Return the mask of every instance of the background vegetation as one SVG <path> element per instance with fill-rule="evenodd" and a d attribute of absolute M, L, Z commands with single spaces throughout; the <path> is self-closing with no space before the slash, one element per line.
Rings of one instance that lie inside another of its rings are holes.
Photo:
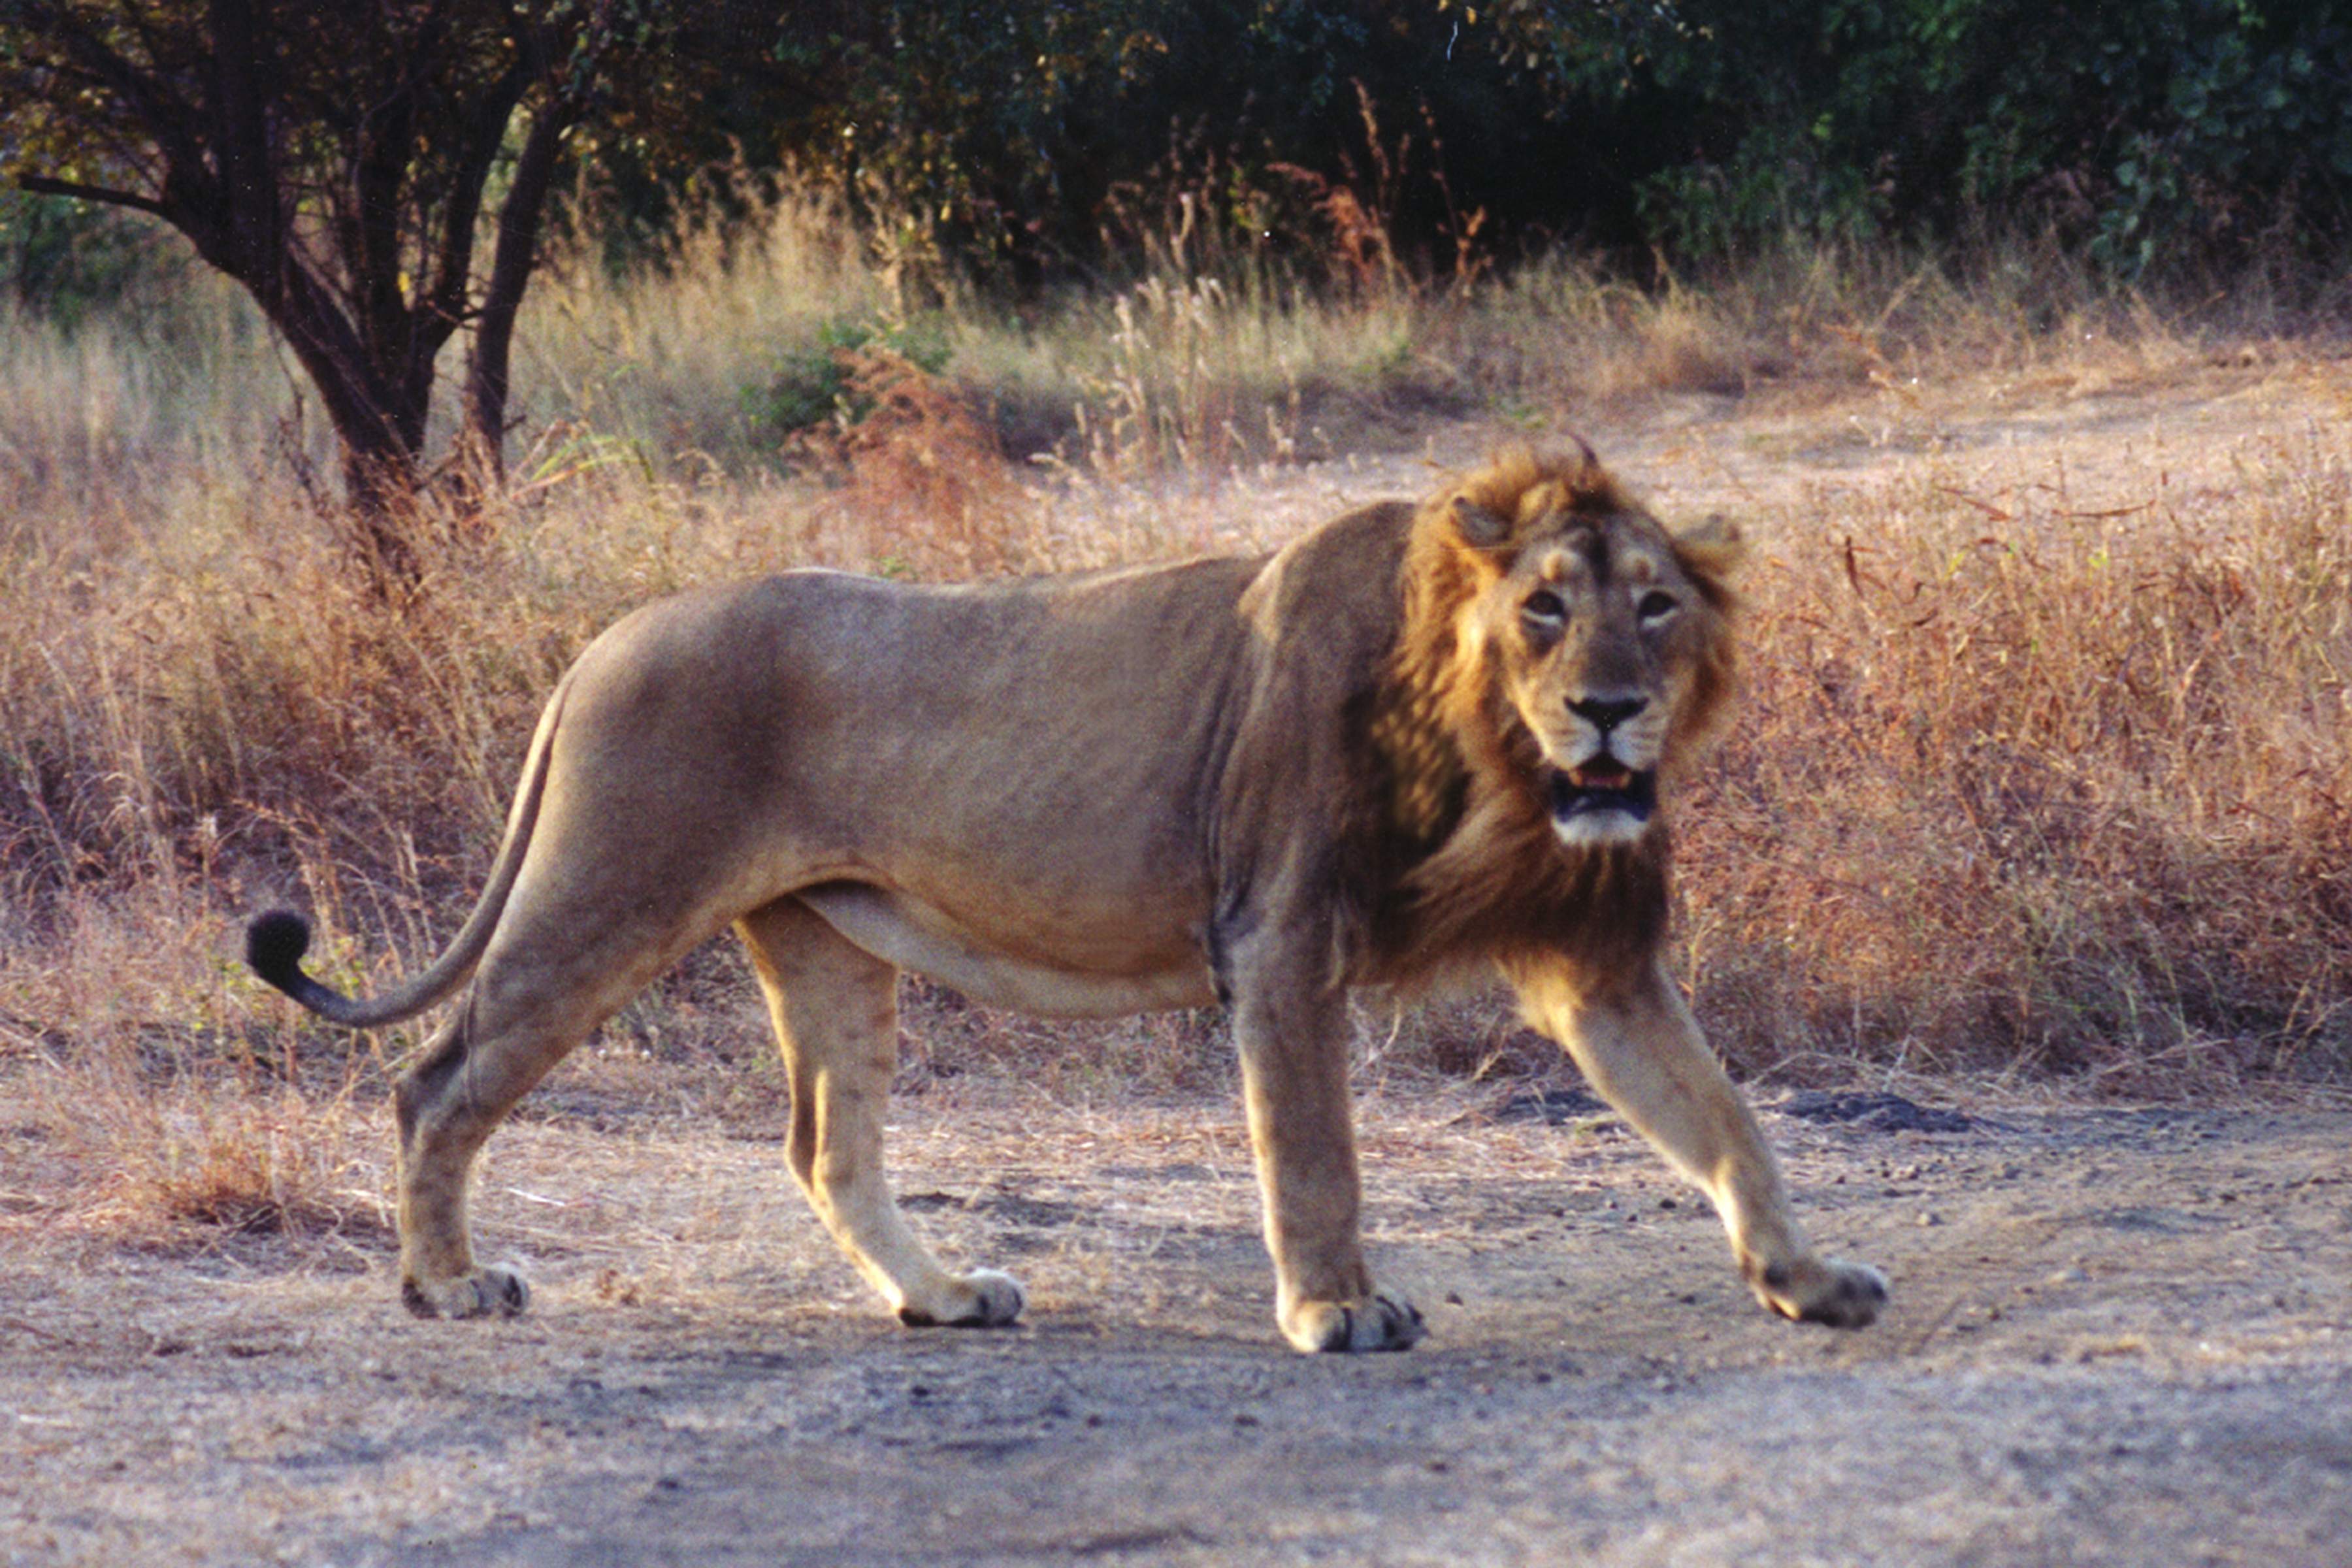
<path fill-rule="evenodd" d="M 396 594 L 354 562 L 332 419 L 262 307 L 149 218 L 47 195 L 0 205 L 0 1056 L 30 1069 L 29 1124 L 119 1170 L 129 1207 L 270 1225 L 335 1211 L 331 1111 L 373 1092 L 403 1035 L 362 1048 L 289 1017 L 240 973 L 241 920 L 284 900 L 316 911 L 330 976 L 364 989 L 430 954 L 477 889 L 538 701 L 586 637 L 644 598 L 707 578 L 817 563 L 919 577 L 1097 565 L 1275 544 L 1306 519 L 1261 510 L 1246 476 L 1411 440 L 1441 416 L 1535 430 L 1673 395 L 1819 403 L 1997 374 L 2167 374 L 2240 352 L 2329 363 L 2342 352 L 2352 37 L 2342 4 L 2007 5 L 1993 0 L 1393 7 L 1102 0 L 1070 7 L 682 8 L 745 68 L 643 102 L 590 95 L 515 321 L 507 472 L 492 490 L 410 515 L 413 573 Z M 1681 941 L 1701 1013 L 1742 1072 L 1789 1082 L 1957 1072 L 2139 1092 L 2343 1078 L 2352 1059 L 2352 472 L 2341 419 L 2268 446 L 2227 498 L 2164 496 L 2116 520 L 2006 514 L 1930 487 L 1831 517 L 1783 501 L 1759 509 L 1750 710 L 1689 811 Z M 1000 1017 L 916 987 L 908 1085 L 1001 1067 L 1074 1098 L 1191 1089 L 1227 1070 L 1208 1018 L 1077 1031 Z M 772 1100 L 764 1024 L 731 954 L 712 952 L 607 1028 L 592 1057 L 605 1083 L 723 1064 L 723 1094 Z M 1507 1016 L 1481 1002 L 1364 1028 L 1382 1071 L 1460 1074 L 1544 1065 Z M 14 170 L 49 148 L 19 107 L 0 135 Z M 464 413 L 443 393 L 426 429 L 446 442 Z M 40 8 L 0 3 L 0 41 Z M 648 68 L 677 89 L 688 55 Z"/>
<path fill-rule="evenodd" d="M 1500 5 L 1330 4 L 1326 0 L 1094 0 L 1051 5 L 775 4 L 775 0 L 7 0 L 0 5 L 0 170 L 21 192 L 81 205 L 0 210 L 21 299 L 70 321 L 141 256 L 107 214 L 158 220 L 243 288 L 297 363 L 338 443 L 352 542 L 387 592 L 410 590 L 422 571 L 419 500 L 460 503 L 503 485 L 515 327 L 552 222 L 620 265 L 668 254 L 689 226 L 746 216 L 784 184 L 832 190 L 874 249 L 889 308 L 899 317 L 975 284 L 1020 300 L 1061 279 L 1132 279 L 1155 231 L 1186 250 L 1203 223 L 1225 244 L 1223 267 L 1305 272 L 1325 289 L 1393 290 L 1402 275 L 1461 280 L 1572 240 L 1647 277 L 1793 240 L 1952 243 L 1986 228 L 2055 237 L 2125 282 L 2221 267 L 2290 290 L 2344 253 L 2352 173 L 2352 0 L 2168 0 L 2124 8 L 2085 0 L 1505 0 Z M 465 367 L 445 452 L 431 437 L 445 350 L 463 334 Z"/>
<path fill-rule="evenodd" d="M 613 260 L 658 252 L 674 242 L 703 171 L 725 162 L 769 177 L 788 170 L 844 190 L 880 241 L 1029 283 L 1133 264 L 1132 205 L 1214 163 L 1223 214 L 1275 252 L 1320 258 L 1307 210 L 1333 180 L 1376 202 L 1401 252 L 1442 270 L 1477 213 L 1479 254 L 1517 258 L 1562 242 L 1685 264 L 1784 236 L 1968 238 L 1993 215 L 2020 233 L 2056 232 L 2127 278 L 2199 263 L 2339 256 L 2352 215 L 2352 128 L 2339 110 L 2352 78 L 2352 5 L 2346 0 L 1504 0 L 1494 5 L 1332 4 L 1326 0 L 1087 0 L 1071 5 L 781 5 L 720 0 L 652 8 L 613 3 L 515 7 L 596 54 L 594 94 L 574 109 L 565 214 Z M 7 226 L 17 291 L 67 307 L 117 276 L 113 247 L 80 246 L 73 216 L 18 203 Z M 55 145 L 78 121 L 62 103 L 22 102 L 7 110 L 0 159 L 20 175 L 60 165 L 96 183 L 102 149 Z M 23 71 L 60 15 L 120 38 L 134 8 L 100 0 L 10 0 L 0 11 L 0 61 Z M 167 3 L 140 6 L 150 38 L 168 26 L 200 48 L 214 12 Z M 360 6 L 380 27 L 430 15 L 495 21 L 506 6 Z M 519 46 L 484 36 L 450 41 L 451 71 L 508 59 Z M 284 63 L 310 76 L 357 69 L 293 33 Z M 1392 167 L 1363 138 L 1366 101 L 1390 127 Z"/>

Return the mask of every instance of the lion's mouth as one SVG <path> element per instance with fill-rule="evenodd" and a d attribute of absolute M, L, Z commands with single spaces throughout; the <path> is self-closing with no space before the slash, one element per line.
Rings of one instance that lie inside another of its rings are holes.
<path fill-rule="evenodd" d="M 1656 807 L 1655 772 L 1633 770 L 1611 758 L 1601 757 L 1570 769 L 1553 771 L 1549 783 L 1549 805 L 1554 822 L 1564 826 L 1585 817 L 1609 813 L 1622 813 L 1636 823 L 1646 822 Z"/>

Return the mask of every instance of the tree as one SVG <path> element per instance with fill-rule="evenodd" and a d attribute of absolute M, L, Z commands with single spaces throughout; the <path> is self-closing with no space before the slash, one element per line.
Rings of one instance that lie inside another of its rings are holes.
<path fill-rule="evenodd" d="M 793 163 L 858 185 L 866 170 L 929 199 L 924 175 L 960 194 L 960 146 L 1053 114 L 1069 80 L 1150 54 L 1150 34 L 1127 14 L 1182 9 L 1174 0 L 1086 0 L 1086 8 L 959 5 L 943 19 L 907 0 L 0 0 L 0 176 L 26 192 L 107 204 L 159 217 L 250 293 L 315 386 L 341 445 L 347 493 L 365 552 L 394 578 L 415 574 L 413 502 L 426 475 L 425 440 L 440 354 L 462 331 L 470 335 L 452 468 L 463 487 L 498 478 L 514 328 L 555 203 L 574 168 L 634 183 L 656 214 L 688 173 L 733 147 L 763 167 Z M 1015 138 L 998 158 L 1034 164 L 1034 149 Z M 972 96 L 973 80 L 1002 67 L 992 96 Z"/>
<path fill-rule="evenodd" d="M 456 466 L 470 479 L 495 478 L 502 461 L 511 341 L 571 132 L 611 107 L 620 63 L 644 53 L 655 29 L 628 0 L 0 0 L 0 166 L 23 190 L 133 208 L 164 221 L 250 293 L 313 384 L 341 445 L 346 488 L 362 542 L 379 571 L 399 579 L 417 570 L 409 522 L 421 481 L 438 356 L 460 330 L 470 329 Z"/>
<path fill-rule="evenodd" d="M 1647 237 L 1685 255 L 1722 251 L 1778 234 L 1952 233 L 1986 217 L 2053 226 L 2123 279 L 2165 261 L 2229 261 L 2284 250 L 2334 278 L 2352 230 L 2352 119 L 2343 112 L 2352 72 L 2351 0 L 1499 0 L 1477 12 L 1500 51 L 1561 99 L 1605 106 L 1629 142 L 1666 148 L 1669 161 L 1635 174 Z"/>

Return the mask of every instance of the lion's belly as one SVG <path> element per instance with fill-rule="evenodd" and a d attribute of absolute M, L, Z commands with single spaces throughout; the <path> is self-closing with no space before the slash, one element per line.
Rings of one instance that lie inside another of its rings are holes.
<path fill-rule="evenodd" d="M 1055 962 L 1048 953 L 1055 944 L 1032 934 L 1014 950 L 994 934 L 908 895 L 859 883 L 833 882 L 803 890 L 798 896 L 850 942 L 880 958 L 954 988 L 981 1004 L 1046 1016 L 1115 1017 L 1143 1012 L 1212 1005 L 1215 998 L 1211 976 L 1196 948 L 1167 940 L 1104 946 L 1097 932 L 1083 964 Z"/>

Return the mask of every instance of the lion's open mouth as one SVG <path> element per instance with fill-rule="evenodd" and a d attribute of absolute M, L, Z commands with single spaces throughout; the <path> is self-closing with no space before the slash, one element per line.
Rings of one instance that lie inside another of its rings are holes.
<path fill-rule="evenodd" d="M 1554 771 L 1550 777 L 1549 802 L 1553 820 L 1563 826 L 1585 816 L 1606 813 L 1622 813 L 1636 823 L 1646 822 L 1656 806 L 1655 773 L 1651 771 L 1635 771 L 1604 756 L 1570 769 Z"/>

